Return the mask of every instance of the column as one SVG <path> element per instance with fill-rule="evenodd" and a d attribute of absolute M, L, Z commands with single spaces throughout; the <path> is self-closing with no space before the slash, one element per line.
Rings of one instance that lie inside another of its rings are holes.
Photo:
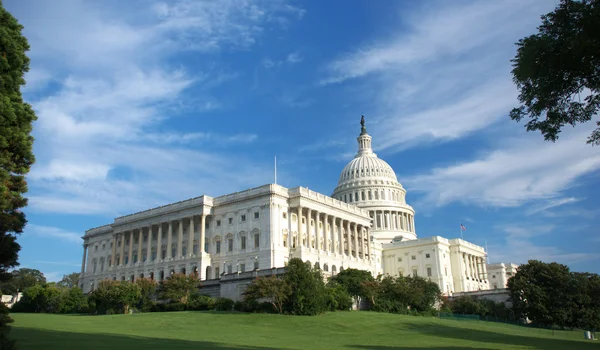
<path fill-rule="evenodd" d="M 182 257 L 183 234 L 183 219 L 180 219 L 178 225 L 178 241 L 177 245 L 176 258 L 179 259 Z"/>
<path fill-rule="evenodd" d="M 412 223 L 412 232 L 415 233 L 416 231 L 414 217 L 414 215 L 411 215 Z"/>
<path fill-rule="evenodd" d="M 395 216 L 396 230 L 400 230 L 401 229 L 400 218 L 399 212 L 395 212 Z"/>
<path fill-rule="evenodd" d="M 339 247 L 338 242 L 339 242 L 338 238 L 338 234 L 336 230 L 337 226 L 337 218 L 334 216 L 332 216 L 332 227 L 331 225 L 332 233 L 332 244 L 333 252 L 336 253 L 339 251 Z"/>
<path fill-rule="evenodd" d="M 142 257 L 142 253 L 143 231 L 143 227 L 139 229 L 138 244 L 138 249 L 137 260 L 138 262 L 142 262 L 143 258 Z"/>
<path fill-rule="evenodd" d="M 302 220 L 302 207 L 299 205 L 297 209 L 297 225 L 298 233 L 296 245 L 296 248 L 302 246 L 303 229 Z"/>
<path fill-rule="evenodd" d="M 345 245 L 344 232 L 345 230 L 344 223 L 343 219 L 340 219 L 339 233 L 340 235 L 340 254 L 343 256 L 345 253 L 345 248 L 344 250 Z"/>
<path fill-rule="evenodd" d="M 171 257 L 172 259 L 172 222 L 171 219 L 168 223 L 167 238 L 167 245 L 166 258 L 170 259 Z"/>
<path fill-rule="evenodd" d="M 321 250 L 321 232 L 319 229 L 319 220 L 321 215 L 322 214 L 317 211 L 315 214 L 315 231 L 316 229 L 315 238 L 316 242 L 315 243 L 315 247 L 317 247 L 317 251 Z"/>
<path fill-rule="evenodd" d="M 354 243 L 355 257 L 357 258 L 359 257 L 359 253 L 358 236 L 358 225 L 356 224 L 354 224 Z"/>
<path fill-rule="evenodd" d="M 389 211 L 384 211 L 384 221 L 386 230 L 389 230 L 391 228 L 390 213 Z"/>
<path fill-rule="evenodd" d="M 193 256 L 194 238 L 194 232 L 193 217 L 192 215 L 189 219 L 189 223 L 188 242 L 188 249 L 187 254 L 189 257 Z M 200 251 L 200 248 L 197 250 Z"/>
<path fill-rule="evenodd" d="M 371 233 L 370 228 L 367 227 L 366 229 L 367 231 L 367 251 L 369 258 L 369 260 L 372 260 L 371 251 Z"/>
<path fill-rule="evenodd" d="M 133 263 L 133 257 L 132 259 L 133 251 L 133 230 L 132 230 L 130 231 L 129 232 L 129 237 L 128 256 L 128 265 L 132 265 Z"/>
<path fill-rule="evenodd" d="M 121 239 L 120 240 L 121 247 L 120 245 L 120 252 L 119 265 L 124 266 L 124 247 L 125 241 L 124 237 L 124 233 L 123 231 L 120 235 Z"/>
<path fill-rule="evenodd" d="M 111 266 L 113 267 L 115 266 L 116 258 L 116 253 L 117 239 L 117 235 L 116 232 L 113 236 L 112 249 L 111 262 Z"/>
<path fill-rule="evenodd" d="M 158 225 L 157 240 L 157 253 L 156 258 L 157 260 L 161 260 L 162 258 L 162 223 L 159 223 Z"/>
<path fill-rule="evenodd" d="M 153 226 L 151 224 L 148 228 L 147 244 L 146 253 L 146 262 L 150 262 L 151 261 L 151 257 L 152 239 L 152 230 Z"/>
<path fill-rule="evenodd" d="M 350 257 L 352 256 L 352 246 L 351 227 L 351 223 L 350 221 L 346 221 L 346 236 L 347 234 L 346 241 L 348 251 L 347 252 L 347 256 Z"/>
<path fill-rule="evenodd" d="M 85 266 L 86 260 L 87 249 L 88 245 L 87 244 L 83 244 L 83 247 L 84 249 L 82 261 L 81 274 L 84 274 L 85 270 Z"/>
<path fill-rule="evenodd" d="M 408 231 L 407 217 L 407 213 L 403 213 L 402 219 L 403 221 L 403 229 L 404 231 Z"/>
<path fill-rule="evenodd" d="M 200 227 L 199 250 L 200 252 L 205 253 L 205 227 L 206 229 L 205 221 L 206 217 L 203 213 L 200 216 Z"/>
<path fill-rule="evenodd" d="M 312 233 L 310 228 L 311 214 L 311 209 L 309 208 L 307 208 L 306 225 L 306 233 L 307 237 L 306 242 L 306 247 L 309 248 L 311 247 L 311 239 Z"/>

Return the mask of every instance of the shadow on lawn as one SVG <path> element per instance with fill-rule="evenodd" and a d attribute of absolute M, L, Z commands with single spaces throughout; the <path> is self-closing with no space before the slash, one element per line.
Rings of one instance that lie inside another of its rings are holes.
<path fill-rule="evenodd" d="M 590 349 L 599 349 L 597 342 L 587 342 L 556 338 L 544 338 L 532 336 L 518 335 L 489 331 L 455 327 L 437 324 L 422 324 L 420 325 L 409 325 L 409 329 L 418 333 L 425 334 L 435 337 L 488 343 L 492 343 L 496 345 L 504 345 L 527 346 L 536 349 L 566 349 L 570 350 L 575 349 L 579 350 Z M 584 334 L 581 334 L 582 339 Z"/>
<path fill-rule="evenodd" d="M 139 337 L 113 334 L 89 333 L 79 333 L 44 330 L 32 328 L 25 328 L 13 327 L 11 330 L 11 338 L 16 339 L 18 348 L 22 350 L 31 349 L 82 349 L 86 350 L 105 349 L 115 350 L 124 349 L 130 350 L 133 349 L 170 349 L 194 349 L 237 350 L 243 349 L 252 350 L 268 350 L 277 348 L 246 346 L 239 346 L 203 341 L 195 341 L 172 339 Z"/>

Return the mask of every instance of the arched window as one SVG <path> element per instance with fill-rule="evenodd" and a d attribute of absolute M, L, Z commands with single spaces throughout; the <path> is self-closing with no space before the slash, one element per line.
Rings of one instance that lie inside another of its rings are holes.
<path fill-rule="evenodd" d="M 326 272 L 330 271 L 329 270 L 328 265 L 326 262 L 323 267 L 323 270 Z"/>

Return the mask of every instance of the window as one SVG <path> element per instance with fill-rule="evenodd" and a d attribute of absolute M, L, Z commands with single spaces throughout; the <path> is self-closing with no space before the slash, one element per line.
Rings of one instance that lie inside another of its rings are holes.
<path fill-rule="evenodd" d="M 259 234 L 255 234 L 254 237 L 254 247 L 257 248 L 259 247 L 260 243 L 260 236 Z"/>
<path fill-rule="evenodd" d="M 219 227 L 221 226 L 221 220 L 217 220 L 216 223 L 218 228 Z"/>
<path fill-rule="evenodd" d="M 259 269 L 259 263 L 258 259 L 255 259 L 254 264 L 254 268 L 255 270 Z"/>
<path fill-rule="evenodd" d="M 492 278 L 495 279 L 496 277 L 496 275 L 492 275 Z"/>
<path fill-rule="evenodd" d="M 220 253 L 221 251 L 221 243 L 220 241 L 216 241 L 216 253 Z"/>
<path fill-rule="evenodd" d="M 209 252 L 209 244 L 210 243 L 206 242 L 205 241 L 204 252 Z"/>
<path fill-rule="evenodd" d="M 254 215 L 254 219 L 259 219 L 259 214 L 260 216 L 259 212 L 255 212 Z"/>
<path fill-rule="evenodd" d="M 215 276 L 213 277 L 218 278 L 219 278 L 220 274 L 220 269 L 221 268 L 217 267 L 215 269 Z"/>
<path fill-rule="evenodd" d="M 397 262 L 402 262 L 402 258 L 400 257 L 399 256 L 397 260 L 399 261 Z"/>
<path fill-rule="evenodd" d="M 297 216 L 294 214 L 292 214 L 292 221 L 295 222 L 297 221 Z"/>
<path fill-rule="evenodd" d="M 228 224 L 230 224 L 230 226 L 233 222 L 233 218 L 228 218 Z"/>
<path fill-rule="evenodd" d="M 241 237 L 241 248 L 242 250 L 246 249 L 246 237 Z"/>
<path fill-rule="evenodd" d="M 417 271 L 417 269 L 413 269 L 413 277 L 414 277 L 418 276 Z"/>
<path fill-rule="evenodd" d="M 428 253 L 426 253 L 426 258 L 430 258 L 430 254 Z"/>
<path fill-rule="evenodd" d="M 232 266 L 231 264 L 227 266 L 227 273 L 230 274 L 232 273 Z"/>
<path fill-rule="evenodd" d="M 151 259 L 154 260 L 156 259 L 156 252 L 154 252 L 156 251 L 152 252 Z"/>
<path fill-rule="evenodd" d="M 302 217 L 302 224 L 305 224 L 305 219 L 306 218 Z"/>
<path fill-rule="evenodd" d="M 208 229 L 209 227 L 209 223 L 207 220 L 205 223 L 205 228 Z"/>
<path fill-rule="evenodd" d="M 241 220 L 242 222 L 246 221 L 246 215 L 241 215 Z"/>
<path fill-rule="evenodd" d="M 361 197 L 364 202 L 365 199 L 365 193 L 363 190 L 361 193 Z"/>
<path fill-rule="evenodd" d="M 287 219 L 287 214 L 288 213 L 284 212 L 282 214 L 283 219 Z"/>
<path fill-rule="evenodd" d="M 447 271 L 447 267 L 445 267 L 445 274 L 446 278 L 448 275 Z"/>
<path fill-rule="evenodd" d="M 133 262 L 134 264 L 137 263 L 137 259 L 138 257 L 136 253 L 134 256 L 133 254 Z"/>
<path fill-rule="evenodd" d="M 103 244 L 102 246 L 102 250 L 105 250 L 106 248 L 106 244 Z"/>
<path fill-rule="evenodd" d="M 432 269 L 431 267 L 427 267 L 427 276 L 430 277 L 432 276 Z"/>
<path fill-rule="evenodd" d="M 229 239 L 228 240 L 228 252 L 232 252 L 233 250 L 233 239 L 231 238 Z"/>
<path fill-rule="evenodd" d="M 414 255 L 412 255 L 411 258 L 411 260 L 416 260 L 416 256 Z"/>
<path fill-rule="evenodd" d="M 94 248 L 94 251 L 97 252 L 98 250 L 98 246 L 97 244 Z"/>
<path fill-rule="evenodd" d="M 354 196 L 355 194 L 355 201 L 358 201 L 359 199 L 358 192 L 355 192 Z"/>
<path fill-rule="evenodd" d="M 186 256 L 187 254 L 187 247 L 182 247 L 182 256 Z"/>
<path fill-rule="evenodd" d="M 243 263 L 241 264 L 240 265 L 240 272 L 243 272 L 241 273 L 245 272 L 245 264 Z"/>

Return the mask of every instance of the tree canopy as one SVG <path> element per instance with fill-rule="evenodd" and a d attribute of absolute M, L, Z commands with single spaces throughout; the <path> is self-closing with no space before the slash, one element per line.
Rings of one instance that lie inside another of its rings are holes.
<path fill-rule="evenodd" d="M 0 290 L 5 294 L 15 294 L 19 291 L 22 292 L 29 287 L 37 285 L 46 283 L 46 279 L 41 271 L 36 269 L 22 268 L 23 269 L 18 269 L 11 272 L 11 279 L 0 284 Z"/>
<path fill-rule="evenodd" d="M 520 92 L 518 98 L 521 105 L 510 112 L 511 119 L 519 121 L 526 117 L 530 120 L 525 124 L 527 131 L 539 130 L 547 141 L 556 141 L 562 128 L 568 124 L 573 125 L 589 122 L 596 117 L 600 107 L 600 30 L 600 0 L 562 0 L 557 8 L 552 12 L 542 16 L 542 23 L 538 28 L 538 33 L 520 39 L 517 44 L 518 48 L 516 56 L 513 60 L 512 77 Z M 597 127 L 589 137 L 587 143 L 600 146 L 600 121 L 596 121 Z"/>
<path fill-rule="evenodd" d="M 60 287 L 69 288 L 73 288 L 78 286 L 79 276 L 80 278 L 80 273 L 76 272 L 71 273 L 66 275 L 63 275 L 63 278 L 57 283 Z"/>

